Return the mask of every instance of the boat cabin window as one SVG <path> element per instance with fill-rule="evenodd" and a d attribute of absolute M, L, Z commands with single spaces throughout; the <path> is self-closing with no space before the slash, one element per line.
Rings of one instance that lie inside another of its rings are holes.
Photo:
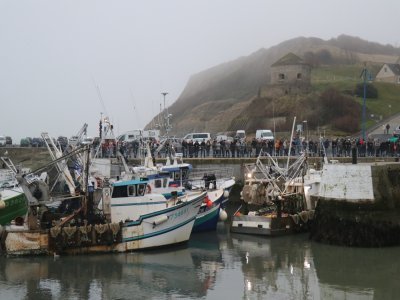
<path fill-rule="evenodd" d="M 165 188 L 166 187 L 168 182 L 168 178 L 164 178 L 163 181 L 163 187 Z"/>
<path fill-rule="evenodd" d="M 161 188 L 162 186 L 162 179 L 156 179 L 154 182 L 155 189 L 156 188 Z"/>
<path fill-rule="evenodd" d="M 112 193 L 112 198 L 116 198 L 127 197 L 128 195 L 128 191 L 127 186 L 114 186 Z"/>
<path fill-rule="evenodd" d="M 174 180 L 180 180 L 181 176 L 181 173 L 179 172 L 174 172 Z"/>
<path fill-rule="evenodd" d="M 145 193 L 146 187 L 146 183 L 140 183 L 142 184 L 132 185 L 116 186 L 113 188 L 112 197 L 115 198 L 130 197 L 139 196 L 143 196 Z"/>
<path fill-rule="evenodd" d="M 187 180 L 189 175 L 189 170 L 187 169 L 182 169 L 182 178 L 183 180 Z"/>
<path fill-rule="evenodd" d="M 128 185 L 128 194 L 129 196 L 133 196 L 137 195 L 135 193 L 135 187 L 134 185 L 130 185 L 129 187 Z"/>
<path fill-rule="evenodd" d="M 138 188 L 137 188 L 138 190 L 138 194 L 136 195 L 140 196 L 143 196 L 145 192 L 146 186 L 146 184 L 138 184 Z"/>

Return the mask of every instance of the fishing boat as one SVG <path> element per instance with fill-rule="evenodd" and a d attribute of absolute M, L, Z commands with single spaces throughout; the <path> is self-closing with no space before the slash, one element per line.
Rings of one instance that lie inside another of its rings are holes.
<path fill-rule="evenodd" d="M 193 232 L 215 230 L 219 220 L 226 220 L 226 215 L 225 211 L 221 210 L 221 206 L 229 199 L 229 191 L 233 183 L 226 184 L 226 190 L 222 187 L 216 189 L 215 178 L 213 182 L 206 176 L 200 180 L 200 184 L 195 180 L 192 179 L 191 174 L 194 171 L 192 165 L 182 161 L 182 155 L 174 153 L 174 158 L 168 157 L 165 165 L 159 165 L 155 166 L 150 155 L 150 150 L 147 144 L 147 154 L 143 165 L 138 167 L 126 168 L 125 177 L 128 173 L 135 178 L 146 178 L 148 181 L 148 189 L 153 192 L 162 194 L 167 198 L 178 195 L 179 196 L 194 193 L 201 191 L 207 191 L 207 196 L 205 201 L 202 205 L 198 214 L 193 228 Z"/>
<path fill-rule="evenodd" d="M 111 200 L 111 223 L 122 223 L 122 242 L 114 247 L 119 251 L 126 251 L 138 249 L 150 248 L 174 244 L 188 241 L 198 212 L 206 195 L 205 191 L 194 194 L 173 197 L 166 199 L 162 194 L 146 193 L 148 181 L 142 180 L 132 180 L 119 182 L 113 184 Z"/>
<path fill-rule="evenodd" d="M 196 218 L 193 228 L 193 232 L 199 232 L 216 230 L 217 224 L 221 217 L 220 211 L 221 203 L 224 191 L 221 189 L 217 189 L 212 191 L 207 191 L 207 195 L 201 206 Z"/>
<path fill-rule="evenodd" d="M 7 169 L 0 169 L 0 225 L 3 226 L 9 224 L 18 218 L 18 222 L 23 222 L 26 216 L 28 209 L 27 200 L 23 191 L 16 178 L 16 173 L 23 174 L 28 173 L 31 169 L 16 167 L 10 158 L 5 156 L 6 157 L 0 157 L 0 160 Z M 36 176 L 29 176 L 28 180 L 33 185 L 37 184 L 37 181 L 42 180 Z M 34 190 L 34 186 L 32 186 L 32 190 Z"/>
<path fill-rule="evenodd" d="M 9 224 L 13 220 L 18 217 L 24 218 L 27 212 L 28 207 L 26 199 L 22 189 L 18 188 L 9 188 L 0 190 L 0 225 L 5 226 L 3 225 Z"/>
<path fill-rule="evenodd" d="M 100 215 L 95 213 L 90 205 L 90 198 L 81 199 L 80 203 L 86 203 L 85 207 L 81 206 L 70 215 L 58 219 L 53 216 L 46 215 L 46 220 L 52 220 L 46 223 L 43 216 L 38 216 L 42 221 L 40 227 L 32 228 L 27 224 L 18 228 L 5 226 L 4 252 L 9 255 L 23 255 L 60 253 L 75 254 L 106 252 L 121 252 L 160 247 L 181 243 L 188 241 L 198 212 L 207 192 L 203 192 L 167 199 L 159 194 L 146 194 L 146 182 L 133 180 L 114 183 L 111 187 L 103 187 L 103 210 Z M 33 197 L 32 193 L 29 197 Z"/>
<path fill-rule="evenodd" d="M 224 192 L 222 196 L 219 200 L 222 209 L 224 210 L 229 200 L 229 196 L 232 189 L 236 182 L 235 178 L 232 174 L 232 170 L 222 168 L 218 169 L 204 168 L 196 168 L 191 172 L 190 177 L 190 184 L 192 188 L 209 189 L 222 189 Z"/>
<path fill-rule="evenodd" d="M 23 191 L 28 205 L 28 211 L 27 222 L 19 226 L 5 226 L 2 235 L 2 251 L 8 255 L 25 255 L 61 253 L 72 254 L 106 252 L 122 252 L 167 246 L 188 241 L 197 215 L 207 193 L 202 191 L 181 196 L 175 195 L 169 199 L 158 193 L 148 190 L 148 179 L 134 179 L 111 182 L 107 179 L 95 188 L 89 185 L 90 181 L 89 170 L 83 170 L 82 175 L 84 185 L 73 195 L 65 195 L 63 199 L 54 197 L 45 192 L 37 193 L 36 188 L 43 187 L 44 181 L 39 185 L 32 187 L 28 181 L 30 174 L 16 177 Z M 88 152 L 89 145 L 56 159 L 46 166 L 63 161 L 79 152 Z M 100 192 L 101 203 L 96 202 L 95 192 Z M 55 200 L 60 201 L 60 205 L 51 207 Z M 88 166 L 90 159 L 88 155 L 81 155 L 86 158 Z"/>
<path fill-rule="evenodd" d="M 176 163 L 164 166 L 159 169 L 145 168 L 134 168 L 136 174 L 142 169 L 142 176 L 148 180 L 148 189 L 153 192 L 162 194 L 168 199 L 174 196 L 188 195 L 202 191 L 207 191 L 207 195 L 205 200 L 201 205 L 200 209 L 193 227 L 193 232 L 207 231 L 216 229 L 217 223 L 221 218 L 221 213 L 220 208 L 226 194 L 226 192 L 222 189 L 210 188 L 212 189 L 198 188 L 192 189 L 192 185 L 190 183 L 189 174 L 192 167 L 190 164 Z"/>
<path fill-rule="evenodd" d="M 296 159 L 291 164 L 289 155 L 285 166 L 280 166 L 277 160 L 267 153 L 260 151 L 259 155 L 255 163 L 245 165 L 245 183 L 241 195 L 244 208 L 240 207 L 234 214 L 232 218 L 231 231 L 237 233 L 271 236 L 290 234 L 307 230 L 314 215 L 314 207 L 309 206 L 310 201 L 306 201 L 305 190 L 307 184 L 307 191 L 314 191 L 313 184 L 318 184 L 317 180 L 313 180 L 305 185 L 304 176 L 308 172 L 307 157 L 307 151 L 304 152 Z M 291 153 L 291 148 L 296 118 L 295 116 L 293 123 L 292 132 L 290 140 L 289 153 Z"/>
<path fill-rule="evenodd" d="M 319 184 L 318 180 L 313 176 L 308 175 L 309 181 L 305 180 L 307 172 L 307 156 L 305 152 L 288 167 L 280 167 L 275 159 L 267 154 L 264 158 L 262 151 L 255 164 L 251 164 L 245 165 L 245 184 L 241 193 L 241 197 L 243 204 L 234 214 L 232 218 L 231 232 L 249 234 L 272 236 L 290 234 L 307 230 L 310 225 L 314 215 L 314 207 L 306 196 L 305 189 L 309 193 L 315 189 L 314 185 Z M 264 164 L 261 160 L 268 161 Z"/>

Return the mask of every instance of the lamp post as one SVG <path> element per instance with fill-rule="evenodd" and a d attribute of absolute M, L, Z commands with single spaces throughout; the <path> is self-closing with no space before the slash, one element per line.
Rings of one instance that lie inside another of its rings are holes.
<path fill-rule="evenodd" d="M 308 151 L 308 139 L 307 124 L 307 120 L 304 120 L 303 122 L 304 126 L 303 124 L 304 127 L 303 132 L 304 130 L 306 141 L 306 147 L 307 147 L 306 151 Z"/>
<path fill-rule="evenodd" d="M 166 108 L 166 96 L 168 93 L 169 92 L 164 92 L 160 94 L 164 95 L 163 96 L 164 102 L 164 126 L 166 134 L 167 137 L 168 135 L 170 127 L 169 124 L 169 119 L 168 108 Z"/>
<path fill-rule="evenodd" d="M 365 142 L 366 130 L 366 100 L 367 82 L 367 77 L 369 74 L 365 63 L 364 67 L 363 72 L 362 70 L 361 76 L 363 79 L 363 97 L 362 116 L 362 137 Z"/>

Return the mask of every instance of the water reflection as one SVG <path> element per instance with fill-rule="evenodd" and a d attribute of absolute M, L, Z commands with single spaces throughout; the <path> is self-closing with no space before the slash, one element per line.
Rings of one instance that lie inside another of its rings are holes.
<path fill-rule="evenodd" d="M 187 245 L 172 249 L 131 253 L 88 256 L 62 256 L 57 259 L 50 257 L 10 258 L 0 257 L 0 299 L 174 299 L 178 298 L 189 299 L 382 299 L 396 299 L 399 292 L 397 285 L 400 279 L 400 263 L 397 258 L 400 248 L 369 249 L 337 247 L 310 242 L 307 235 L 301 235 L 273 238 L 269 238 L 236 234 L 230 234 L 227 226 L 219 226 L 217 232 L 195 234 Z"/>
<path fill-rule="evenodd" d="M 200 298 L 206 296 L 208 289 L 212 288 L 215 282 L 217 272 L 223 268 L 217 234 L 209 235 L 197 234 L 190 244 L 172 249 L 131 253 L 88 256 L 63 256 L 56 259 L 48 257 L 22 258 L 0 258 L 0 299 L 64 299 L 68 298 L 89 299 L 114 299 L 163 298 L 167 295 L 188 298 Z"/>
<path fill-rule="evenodd" d="M 311 248 L 314 258 L 314 262 L 323 297 L 328 297 L 333 294 L 347 299 L 358 299 L 357 296 L 363 296 L 363 299 L 398 299 L 400 290 L 398 283 L 400 282 L 400 264 L 398 257 L 400 251 L 400 247 L 380 248 L 347 248 L 313 243 Z M 355 297 L 350 298 L 349 294 Z"/>
<path fill-rule="evenodd" d="M 310 247 L 303 242 L 308 238 L 304 235 L 293 236 L 281 238 L 269 238 L 247 235 L 231 234 L 232 247 L 241 259 L 244 282 L 244 298 L 254 299 L 261 295 L 265 297 L 277 298 L 306 299 L 313 298 L 318 300 L 319 296 L 317 285 L 317 278 L 314 270 L 311 266 L 312 260 Z"/>

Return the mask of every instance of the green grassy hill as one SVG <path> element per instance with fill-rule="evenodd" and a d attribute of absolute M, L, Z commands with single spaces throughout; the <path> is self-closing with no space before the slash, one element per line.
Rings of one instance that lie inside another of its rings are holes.
<path fill-rule="evenodd" d="M 363 65 L 359 64 L 353 65 L 345 65 L 325 66 L 312 69 L 312 85 L 313 91 L 319 93 L 331 87 L 335 88 L 344 93 L 348 93 L 355 90 L 356 84 L 363 83 L 363 79 L 360 76 L 363 69 Z M 400 112 L 400 85 L 381 82 L 377 82 L 371 81 L 372 85 L 378 90 L 378 98 L 374 99 L 366 99 L 366 127 L 374 126 L 378 122 Z M 383 64 L 374 64 L 367 67 L 373 79 Z M 354 96 L 354 100 L 358 102 L 362 107 L 363 103 L 363 97 Z"/>
<path fill-rule="evenodd" d="M 334 135 L 346 135 L 353 134 L 361 129 L 362 98 L 354 96 L 356 85 L 362 82 L 361 73 L 366 61 L 368 70 L 375 76 L 384 63 L 394 63 L 400 55 L 400 49 L 389 45 L 383 45 L 348 36 L 340 36 L 327 41 L 321 39 L 300 37 L 283 42 L 268 49 L 261 49 L 249 55 L 210 68 L 192 76 L 182 93 L 169 109 L 173 116 L 171 120 L 172 128 L 171 134 L 181 136 L 189 132 L 209 132 L 213 133 L 233 131 L 244 128 L 250 135 L 260 128 L 274 128 L 278 131 L 286 132 L 291 129 L 294 115 L 299 120 L 306 120 L 310 130 L 317 133 L 323 130 Z M 288 95 L 277 98 L 261 98 L 261 90 L 270 84 L 271 72 L 270 66 L 291 51 L 312 66 L 311 81 L 312 89 L 309 94 Z M 367 127 L 372 126 L 383 119 L 400 111 L 400 103 L 397 99 L 400 91 L 400 86 L 382 83 L 373 83 L 378 92 L 378 99 L 367 99 L 366 104 Z M 350 124 L 346 128 L 343 124 Z"/>

